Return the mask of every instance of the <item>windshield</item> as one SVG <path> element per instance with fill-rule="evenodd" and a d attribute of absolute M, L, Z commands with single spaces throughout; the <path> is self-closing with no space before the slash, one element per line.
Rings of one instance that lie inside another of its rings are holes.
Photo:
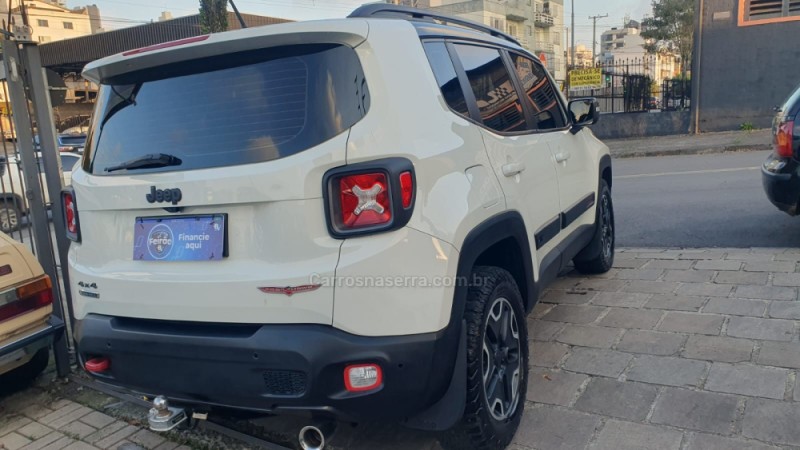
<path fill-rule="evenodd" d="M 348 129 L 364 115 L 368 107 L 369 98 L 360 64 L 352 48 L 335 45 L 299 45 L 287 47 L 273 48 L 165 66 L 153 73 L 130 74 L 118 82 L 101 86 L 86 159 L 87 170 L 98 175 L 189 170 L 269 161 L 289 156 L 318 145 Z M 154 154 L 170 155 L 181 163 L 168 165 L 138 164 L 124 170 L 106 170 Z"/>

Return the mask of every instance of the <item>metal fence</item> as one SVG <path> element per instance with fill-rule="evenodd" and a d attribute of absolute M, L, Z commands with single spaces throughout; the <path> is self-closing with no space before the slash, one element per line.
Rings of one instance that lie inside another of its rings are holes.
<path fill-rule="evenodd" d="M 59 141 L 56 134 L 48 86 L 42 69 L 38 46 L 34 43 L 4 39 L 2 43 L 2 65 L 5 75 L 0 83 L 4 101 L 0 103 L 4 113 L 0 117 L 0 181 L 0 230 L 28 247 L 38 259 L 53 285 L 53 316 L 48 323 L 54 338 L 53 348 L 58 374 L 63 377 L 69 373 L 71 340 L 67 337 L 71 329 L 71 308 L 68 275 L 66 268 L 66 255 L 69 244 L 65 236 L 60 193 L 64 185 L 62 162 L 66 156 L 59 152 Z M 81 157 L 75 153 L 65 164 L 77 162 Z"/>
<path fill-rule="evenodd" d="M 602 113 L 626 113 L 685 109 L 690 107 L 690 83 L 689 79 L 671 78 L 674 74 L 674 67 L 666 67 L 655 57 L 635 58 L 617 63 L 601 63 L 594 67 L 601 69 L 601 85 L 583 88 L 569 88 L 569 98 L 588 97 L 597 97 Z"/>

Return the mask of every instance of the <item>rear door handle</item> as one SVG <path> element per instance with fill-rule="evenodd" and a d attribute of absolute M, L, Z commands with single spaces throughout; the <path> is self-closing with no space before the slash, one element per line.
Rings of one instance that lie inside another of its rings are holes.
<path fill-rule="evenodd" d="M 501 168 L 503 175 L 507 177 L 511 177 L 516 175 L 520 173 L 525 170 L 525 166 L 521 163 L 511 163 L 503 165 Z"/>
<path fill-rule="evenodd" d="M 557 163 L 561 163 L 567 161 L 571 156 L 572 155 L 568 152 L 560 152 L 555 155 L 555 159 Z"/>

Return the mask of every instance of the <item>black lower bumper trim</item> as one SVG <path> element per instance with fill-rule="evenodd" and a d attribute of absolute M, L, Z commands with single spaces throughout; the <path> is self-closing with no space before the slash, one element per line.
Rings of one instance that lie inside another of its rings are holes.
<path fill-rule="evenodd" d="M 793 161 L 789 159 L 780 159 L 771 154 L 762 167 L 762 182 L 764 190 L 771 203 L 781 210 L 791 215 L 798 215 L 798 204 L 800 201 L 800 177 L 798 174 L 798 165 Z"/>
<path fill-rule="evenodd" d="M 148 395 L 163 395 L 180 404 L 230 408 L 273 413 L 280 412 L 310 413 L 360 421 L 380 419 L 403 420 L 428 408 L 445 393 L 452 377 L 458 345 L 458 331 L 405 336 L 379 337 L 355 336 L 329 326 L 317 325 L 240 325 L 158 321 L 90 315 L 76 323 L 76 339 L 81 360 L 102 355 L 110 359 L 110 370 L 102 375 L 92 374 L 102 381 Z M 347 392 L 344 385 L 344 367 L 358 363 L 375 363 L 381 366 L 384 382 L 380 388 L 364 393 Z"/>

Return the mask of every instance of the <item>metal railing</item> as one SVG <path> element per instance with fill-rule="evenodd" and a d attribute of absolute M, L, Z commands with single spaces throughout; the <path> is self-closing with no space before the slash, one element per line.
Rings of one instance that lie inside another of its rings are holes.
<path fill-rule="evenodd" d="M 601 63 L 594 66 L 601 70 L 601 84 L 585 87 L 570 87 L 569 97 L 574 98 L 589 96 L 597 98 L 603 113 L 627 113 L 657 111 L 672 111 L 690 108 L 690 81 L 675 77 L 676 67 L 658 62 L 657 58 L 644 57 L 646 58 L 633 58 L 616 63 Z"/>

